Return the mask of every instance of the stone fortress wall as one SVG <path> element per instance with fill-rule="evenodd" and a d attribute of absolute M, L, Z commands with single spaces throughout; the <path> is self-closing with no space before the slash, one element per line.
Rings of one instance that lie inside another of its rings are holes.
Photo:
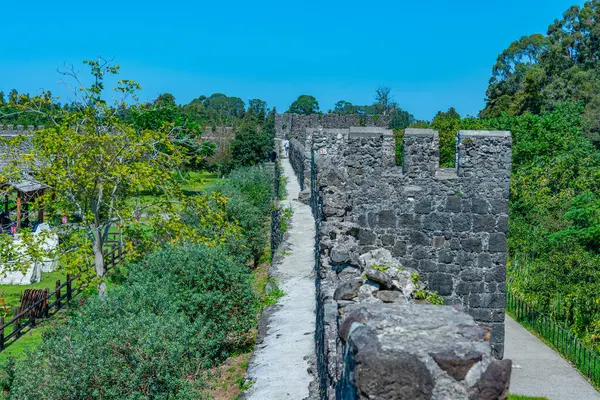
<path fill-rule="evenodd" d="M 0 124 L 0 136 L 13 136 L 21 134 L 27 134 L 35 130 L 39 130 L 44 129 L 44 125 L 36 126 L 31 125 L 27 126 L 21 125 L 4 125 Z"/>
<path fill-rule="evenodd" d="M 295 138 L 304 143 L 307 133 L 307 129 L 318 127 L 329 129 L 346 129 L 355 126 L 365 126 L 382 127 L 387 128 L 390 122 L 388 117 L 382 116 L 377 117 L 353 115 L 319 114 L 304 115 L 298 114 L 286 113 L 284 114 L 276 114 L 275 119 L 275 125 L 276 137 L 281 138 Z"/>
<path fill-rule="evenodd" d="M 509 185 L 511 162 L 511 138 L 509 132 L 458 132 L 457 143 L 456 168 L 439 169 L 439 139 L 436 131 L 407 129 L 404 135 L 402 165 L 396 166 L 394 137 L 390 130 L 374 127 L 358 127 L 346 129 L 306 128 L 303 142 L 291 139 L 290 161 L 311 192 L 311 201 L 317 222 L 317 270 L 320 280 L 318 285 L 317 350 L 323 396 L 343 398 L 340 387 L 346 387 L 348 339 L 341 330 L 346 307 L 366 303 L 371 313 L 380 319 L 382 303 L 398 302 L 398 293 L 389 293 L 393 285 L 386 285 L 386 279 L 406 280 L 406 271 L 415 271 L 428 289 L 436 290 L 449 305 L 469 313 L 474 319 L 472 326 L 484 325 L 492 330 L 488 337 L 488 356 L 503 358 L 504 318 Z M 385 261 L 402 265 L 404 277 L 377 278 L 360 257 L 383 251 Z M 453 340 L 447 339 L 446 354 L 463 354 L 457 364 L 465 363 L 465 351 L 455 351 L 463 334 L 457 333 Z M 485 380 L 482 374 L 476 379 L 479 383 L 462 383 L 462 389 L 453 389 L 469 398 Z M 491 363 L 497 374 L 510 376 L 510 366 Z M 432 393 L 442 390 L 434 377 Z M 412 311 L 403 308 L 396 310 L 401 316 Z M 411 296 L 405 289 L 401 301 Z M 445 398 L 434 395 L 422 398 Z M 428 365 L 426 358 L 419 358 Z"/>

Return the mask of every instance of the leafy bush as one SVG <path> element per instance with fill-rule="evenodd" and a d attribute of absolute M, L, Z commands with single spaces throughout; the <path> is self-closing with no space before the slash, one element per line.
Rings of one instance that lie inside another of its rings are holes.
<path fill-rule="evenodd" d="M 207 363 L 202 350 L 211 339 L 211 332 L 196 324 L 191 324 L 185 316 L 175 312 L 166 312 L 159 315 L 140 307 L 136 298 L 125 289 L 114 289 L 107 299 L 94 298 L 65 323 L 46 336 L 43 345 L 26 359 L 17 363 L 9 395 L 10 399 L 71 399 L 75 400 L 95 398 L 116 399 L 202 399 L 202 366 Z"/>
<path fill-rule="evenodd" d="M 8 365 L 0 376 L 0 383 L 11 399 L 74 399 L 94 398 L 117 399 L 203 399 L 203 371 L 250 343 L 253 338 L 252 330 L 255 325 L 258 306 L 247 268 L 228 255 L 222 247 L 211 247 L 201 243 L 179 247 L 169 247 L 144 257 L 139 261 L 128 266 L 128 277 L 124 284 L 113 288 L 106 299 L 94 298 L 77 309 L 67 322 L 45 336 L 42 345 L 25 359 L 14 366 Z"/>
<path fill-rule="evenodd" d="M 235 255 L 247 257 L 244 261 L 250 258 L 256 266 L 268 244 L 269 236 L 267 229 L 266 220 L 271 211 L 273 194 L 273 174 L 264 168 L 254 167 L 252 168 L 243 168 L 233 171 L 228 178 L 213 185 L 206 189 L 208 192 L 219 193 L 228 198 L 225 208 L 228 218 L 240 225 L 243 238 L 242 245 L 236 244 Z"/>
<path fill-rule="evenodd" d="M 141 298 L 143 308 L 150 309 L 159 314 L 172 312 L 172 308 L 184 314 L 188 320 L 210 330 L 216 347 L 210 351 L 210 358 L 216 360 L 224 358 L 230 352 L 248 344 L 251 339 L 248 332 L 254 327 L 256 320 L 257 300 L 251 286 L 251 276 L 246 267 L 232 258 L 220 247 L 209 247 L 202 244 L 168 248 L 151 254 L 129 267 L 129 290 Z"/>
<path fill-rule="evenodd" d="M 240 167 L 257 165 L 267 161 L 270 153 L 274 148 L 274 136 L 255 122 L 251 120 L 243 120 L 237 130 L 235 136 L 231 143 L 231 163 L 234 168 Z"/>
<path fill-rule="evenodd" d="M 236 188 L 256 207 L 266 216 L 271 210 L 271 203 L 274 192 L 273 177 L 273 173 L 265 168 L 255 167 L 253 168 L 241 168 L 233 171 L 225 182 L 227 182 L 231 185 Z"/>

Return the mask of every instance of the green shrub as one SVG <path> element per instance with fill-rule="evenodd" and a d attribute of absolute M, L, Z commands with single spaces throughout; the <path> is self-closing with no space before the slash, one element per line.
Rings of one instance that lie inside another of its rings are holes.
<path fill-rule="evenodd" d="M 271 209 L 271 204 L 274 193 L 273 172 L 265 168 L 257 167 L 251 168 L 241 168 L 233 171 L 225 182 L 237 189 L 256 207 L 262 211 L 264 215 L 268 215 Z"/>
<path fill-rule="evenodd" d="M 258 306 L 256 296 L 252 290 L 249 270 L 238 260 L 229 256 L 224 248 L 196 244 L 167 248 L 148 255 L 127 266 L 128 275 L 124 285 L 112 288 L 107 299 L 93 298 L 74 311 L 65 324 L 60 325 L 44 337 L 44 341 L 38 349 L 13 367 L 7 364 L 0 375 L 0 385 L 11 399 L 77 399 L 94 398 L 117 399 L 204 399 L 204 372 L 233 353 L 247 347 L 252 341 Z"/>
<path fill-rule="evenodd" d="M 202 367 L 209 363 L 201 350 L 212 340 L 210 331 L 190 322 L 181 313 L 167 312 L 159 315 L 140 307 L 135 297 L 125 289 L 113 289 L 107 299 L 94 298 L 65 323 L 46 336 L 41 347 L 15 366 L 14 377 L 8 397 L 12 399 L 71 399 L 76 400 L 88 398 L 121 399 L 202 399 Z"/>
<path fill-rule="evenodd" d="M 220 193 L 229 199 L 224 209 L 231 221 L 240 225 L 243 242 L 228 246 L 232 254 L 241 257 L 247 257 L 243 260 L 251 259 L 256 267 L 268 245 L 269 235 L 266 223 L 267 218 L 270 214 L 273 200 L 274 189 L 272 172 L 263 168 L 255 167 L 251 168 L 241 168 L 232 172 L 226 179 L 208 187 L 205 191 Z"/>
<path fill-rule="evenodd" d="M 251 339 L 248 332 L 254 327 L 256 321 L 257 300 L 251 286 L 251 275 L 246 267 L 237 260 L 229 256 L 223 248 L 198 244 L 179 247 L 171 247 L 151 254 L 129 267 L 130 291 L 139 295 L 144 300 L 143 307 L 159 314 L 172 312 L 173 309 L 184 314 L 189 320 L 209 329 L 214 337 L 216 348 L 211 350 L 211 358 L 216 360 L 222 359 L 232 352 L 248 344 Z"/>

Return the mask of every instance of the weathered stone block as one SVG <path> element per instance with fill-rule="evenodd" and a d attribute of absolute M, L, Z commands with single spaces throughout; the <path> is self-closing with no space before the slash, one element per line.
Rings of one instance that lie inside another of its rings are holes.
<path fill-rule="evenodd" d="M 478 252 L 482 250 L 482 243 L 481 239 L 477 238 L 466 238 L 468 239 L 463 239 L 461 242 L 462 248 L 464 251 L 471 252 Z"/>
<path fill-rule="evenodd" d="M 437 273 L 439 274 L 434 274 L 430 275 L 428 287 L 432 290 L 437 291 L 439 295 L 444 296 L 448 296 L 452 294 L 453 290 L 453 285 L 454 283 L 451 275 Z"/>
<path fill-rule="evenodd" d="M 376 241 L 377 237 L 372 231 L 365 229 L 361 229 L 359 233 L 359 240 L 361 245 L 374 245 Z"/>
<path fill-rule="evenodd" d="M 435 236 L 433 239 L 433 244 L 432 242 L 433 247 L 437 248 L 441 248 L 443 247 L 446 240 L 444 237 L 445 236 Z"/>
<path fill-rule="evenodd" d="M 428 260 L 420 260 L 419 263 L 418 270 L 423 273 L 427 273 L 436 272 L 438 271 L 438 265 L 439 264 L 434 261 Z"/>
<path fill-rule="evenodd" d="M 421 223 L 420 216 L 412 214 L 400 214 L 398 221 L 398 227 L 402 229 L 420 229 L 421 227 Z"/>
<path fill-rule="evenodd" d="M 456 214 L 451 217 L 452 230 L 456 232 L 466 232 L 471 230 L 472 224 L 472 218 L 471 214 Z"/>
<path fill-rule="evenodd" d="M 491 252 L 506 252 L 507 250 L 507 242 L 506 237 L 504 233 L 494 233 L 490 235 L 489 239 L 488 250 Z"/>
<path fill-rule="evenodd" d="M 427 198 L 426 199 L 422 199 L 417 201 L 415 204 L 414 208 L 414 212 L 418 214 L 427 214 L 431 212 L 432 205 L 431 203 L 431 199 Z"/>
<path fill-rule="evenodd" d="M 493 267 L 493 264 L 491 256 L 489 253 L 480 253 L 478 257 L 477 258 L 477 267 L 481 269 L 488 269 Z"/>
<path fill-rule="evenodd" d="M 492 359 L 488 332 L 477 325 L 468 314 L 455 311 L 452 307 L 424 305 L 372 304 L 347 306 L 340 329 L 342 361 L 340 378 L 337 384 L 335 398 L 339 400 L 446 399 L 461 400 L 485 398 L 501 399 L 506 395 L 510 379 L 510 368 Z M 500 397 L 484 397 L 494 395 Z"/>
<path fill-rule="evenodd" d="M 462 206 L 462 201 L 461 197 L 457 196 L 448 196 L 446 199 L 446 203 L 445 210 L 449 212 L 457 213 L 461 212 Z"/>
<path fill-rule="evenodd" d="M 508 230 L 508 216 L 506 215 L 502 215 L 498 217 L 497 226 L 497 231 L 500 232 L 506 233 Z"/>
<path fill-rule="evenodd" d="M 472 203 L 472 212 L 475 214 L 488 214 L 489 212 L 489 205 L 486 199 L 478 198 L 473 198 Z"/>
<path fill-rule="evenodd" d="M 358 296 L 358 292 L 363 282 L 361 278 L 354 278 L 339 285 L 336 289 L 333 296 L 334 300 L 351 300 Z"/>
<path fill-rule="evenodd" d="M 387 235 L 387 234 L 381 236 L 381 242 L 383 246 L 393 246 L 395 242 L 396 237 L 393 235 Z"/>
<path fill-rule="evenodd" d="M 438 256 L 438 261 L 441 263 L 451 264 L 454 260 L 455 254 L 452 250 L 441 250 Z"/>
<path fill-rule="evenodd" d="M 409 235 L 409 239 L 412 244 L 417 245 L 427 246 L 429 244 L 430 240 L 427 235 L 419 231 L 410 231 Z"/>
<path fill-rule="evenodd" d="M 443 231 L 449 229 L 451 222 L 447 214 L 433 213 L 425 216 L 423 221 L 423 225 L 426 230 L 433 231 Z"/>
<path fill-rule="evenodd" d="M 473 220 L 473 232 L 494 232 L 496 227 L 496 218 L 492 215 L 474 215 Z"/>
<path fill-rule="evenodd" d="M 378 219 L 378 226 L 382 228 L 395 228 L 396 226 L 396 216 L 394 210 L 384 210 L 379 212 Z"/>
<path fill-rule="evenodd" d="M 391 251 L 391 252 L 394 257 L 400 257 L 400 258 L 405 256 L 407 251 L 407 246 L 405 242 L 403 241 L 397 241 L 394 245 Z"/>

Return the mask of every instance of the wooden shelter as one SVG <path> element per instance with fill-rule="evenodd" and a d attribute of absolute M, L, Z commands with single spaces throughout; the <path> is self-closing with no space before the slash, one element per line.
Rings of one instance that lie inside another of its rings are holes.
<path fill-rule="evenodd" d="M 14 224 L 10 217 L 9 196 L 11 191 L 16 191 L 16 208 L 15 225 L 16 229 L 23 227 L 31 227 L 29 208 L 31 204 L 37 202 L 37 219 L 36 224 L 44 223 L 44 215 L 43 196 L 45 192 L 49 187 L 29 177 L 15 183 L 6 183 L 0 186 L 0 192 L 4 192 L 4 210 L 0 214 L 0 232 L 6 232 Z"/>

